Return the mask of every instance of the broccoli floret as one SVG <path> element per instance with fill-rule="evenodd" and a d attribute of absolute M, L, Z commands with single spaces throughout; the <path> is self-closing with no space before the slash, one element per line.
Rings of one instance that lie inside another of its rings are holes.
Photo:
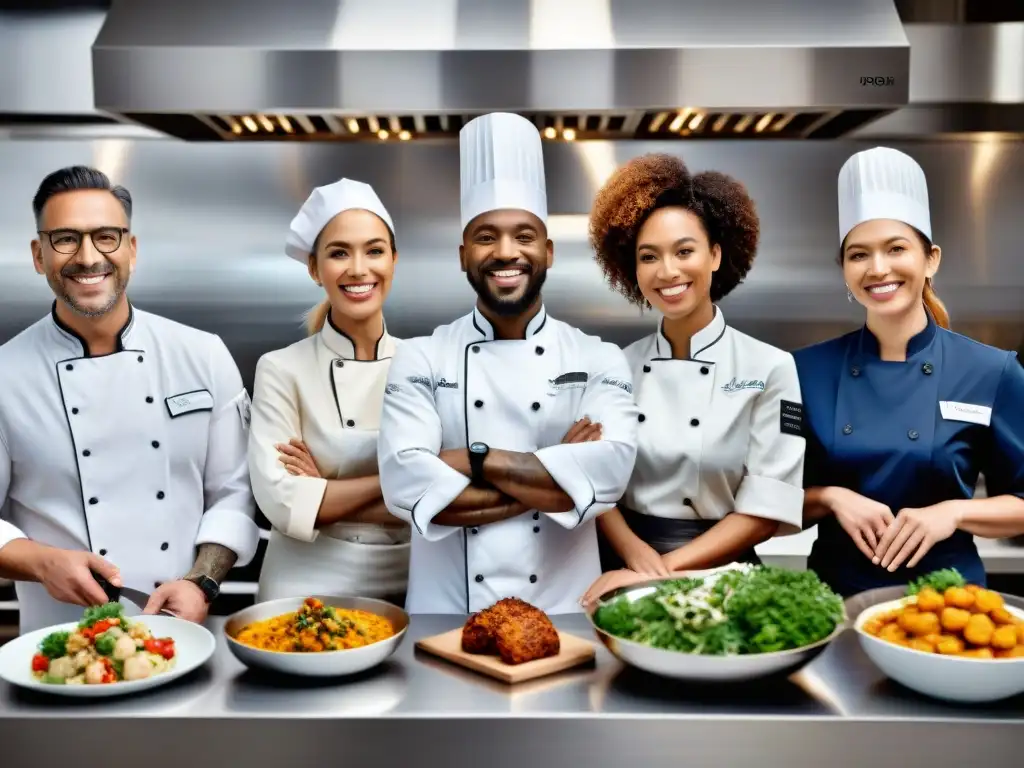
<path fill-rule="evenodd" d="M 66 655 L 66 643 L 70 636 L 70 632 L 54 632 L 45 637 L 40 646 L 40 652 L 48 658 L 53 659 L 59 658 Z"/>
<path fill-rule="evenodd" d="M 941 594 L 948 588 L 965 586 L 966 580 L 954 567 L 931 572 L 909 583 L 906 591 L 906 595 L 917 595 L 924 587 L 930 587 Z"/>
<path fill-rule="evenodd" d="M 108 632 L 100 635 L 95 641 L 95 647 L 97 652 L 102 655 L 107 656 L 112 655 L 116 644 L 116 639 Z"/>
<path fill-rule="evenodd" d="M 88 608 L 84 611 L 82 620 L 78 623 L 80 628 L 84 628 L 91 627 L 100 620 L 118 618 L 124 623 L 123 616 L 123 607 L 120 603 L 110 602 L 101 606 L 93 606 Z"/>

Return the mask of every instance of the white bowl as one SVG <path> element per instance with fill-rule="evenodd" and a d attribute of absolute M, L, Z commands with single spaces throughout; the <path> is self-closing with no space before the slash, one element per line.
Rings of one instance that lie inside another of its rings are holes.
<path fill-rule="evenodd" d="M 877 604 L 863 610 L 855 620 L 854 627 L 864 652 L 887 676 L 908 688 L 928 696 L 949 701 L 967 703 L 992 702 L 1024 693 L 1024 658 L 1000 659 L 975 659 L 929 653 L 908 648 L 875 637 L 864 630 L 865 623 L 876 616 L 899 608 L 911 601 L 905 597 Z M 1004 594 L 1005 608 L 1016 617 L 1024 619 L 1024 610 L 1010 604 Z"/>
<path fill-rule="evenodd" d="M 43 639 L 52 632 L 75 630 L 77 623 L 61 624 L 22 635 L 0 647 L 0 678 L 13 685 L 60 696 L 91 698 L 124 695 L 164 685 L 187 674 L 206 663 L 213 655 L 216 644 L 213 634 L 203 626 L 174 617 L 162 615 L 130 616 L 129 621 L 140 622 L 147 626 L 155 637 L 171 637 L 175 642 L 176 662 L 169 670 L 145 679 L 97 685 L 66 685 L 42 683 L 31 674 L 31 661 Z"/>
<path fill-rule="evenodd" d="M 612 654 L 627 664 L 650 673 L 677 680 L 699 683 L 748 681 L 784 673 L 791 674 L 810 662 L 826 648 L 828 644 L 847 628 L 848 623 L 844 615 L 830 635 L 810 645 L 782 651 L 739 655 L 705 655 L 658 648 L 618 637 L 597 626 L 594 620 L 597 604 L 586 613 L 598 638 Z M 623 595 L 632 602 L 655 592 L 660 582 L 680 577 L 659 578 L 614 590 L 600 597 L 599 604 L 612 601 Z M 686 574 L 704 576 L 731 569 L 726 567 L 704 571 L 696 571 Z"/>
<path fill-rule="evenodd" d="M 365 646 L 337 651 L 308 652 L 284 652 L 259 649 L 238 642 L 234 636 L 247 624 L 299 610 L 306 597 L 284 598 L 261 603 L 242 610 L 229 617 L 223 628 L 229 649 L 237 659 L 248 666 L 286 674 L 310 677 L 334 677 L 354 674 L 365 671 L 379 664 L 392 655 L 404 639 L 409 625 L 409 616 L 404 610 L 383 600 L 368 598 L 313 595 L 326 606 L 366 611 L 390 619 L 396 633 L 388 638 Z"/>

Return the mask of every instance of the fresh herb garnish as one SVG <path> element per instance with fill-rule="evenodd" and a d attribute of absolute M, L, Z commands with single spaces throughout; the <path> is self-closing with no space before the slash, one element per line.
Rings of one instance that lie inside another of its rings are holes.
<path fill-rule="evenodd" d="M 948 568 L 934 571 L 908 583 L 906 591 L 906 595 L 917 595 L 924 587 L 929 587 L 941 594 L 951 587 L 961 587 L 966 585 L 966 579 L 954 568 Z"/>
<path fill-rule="evenodd" d="M 799 648 L 816 642 L 830 635 L 845 617 L 843 601 L 811 571 L 798 572 L 771 566 L 756 566 L 743 570 L 725 571 L 702 578 L 689 578 L 662 582 L 654 592 L 631 602 L 624 595 L 599 607 L 594 615 L 595 624 L 610 634 L 657 648 L 704 655 L 755 654 Z"/>

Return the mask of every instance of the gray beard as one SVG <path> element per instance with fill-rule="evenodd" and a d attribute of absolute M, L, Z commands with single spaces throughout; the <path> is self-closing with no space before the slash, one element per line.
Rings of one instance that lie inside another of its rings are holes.
<path fill-rule="evenodd" d="M 77 315 L 81 317 L 93 319 L 104 316 L 112 310 L 125 292 L 127 285 L 127 281 L 122 281 L 115 271 L 114 275 L 115 283 L 114 292 L 106 304 L 99 308 L 93 309 L 84 307 L 77 303 L 64 289 L 62 282 L 55 284 L 51 279 L 50 283 L 63 303 Z"/>

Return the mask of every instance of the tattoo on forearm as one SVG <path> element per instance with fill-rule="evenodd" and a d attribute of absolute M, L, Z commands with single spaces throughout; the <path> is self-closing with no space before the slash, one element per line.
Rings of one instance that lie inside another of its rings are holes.
<path fill-rule="evenodd" d="M 236 553 L 222 545 L 210 543 L 200 545 L 193 567 L 184 578 L 192 578 L 197 576 L 204 575 L 220 583 L 232 569 L 237 559 Z"/>
<path fill-rule="evenodd" d="M 519 486 L 525 486 L 536 490 L 558 492 L 562 491 L 538 458 L 533 453 L 517 453 L 509 452 L 503 464 L 501 473 L 504 479 L 510 483 Z"/>
<path fill-rule="evenodd" d="M 476 509 L 454 510 L 448 508 L 434 517 L 433 523 L 447 527 L 474 527 L 490 524 L 515 517 L 528 511 L 526 506 L 518 502 L 512 502 L 491 507 Z"/>

